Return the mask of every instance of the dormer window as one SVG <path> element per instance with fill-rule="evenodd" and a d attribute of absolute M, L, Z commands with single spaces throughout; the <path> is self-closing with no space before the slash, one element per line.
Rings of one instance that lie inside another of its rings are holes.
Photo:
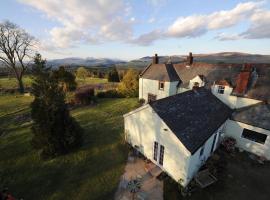
<path fill-rule="evenodd" d="M 159 90 L 164 90 L 164 88 L 165 82 L 161 81 L 159 81 Z"/>
<path fill-rule="evenodd" d="M 224 94 L 225 86 L 218 86 L 218 93 L 220 94 Z"/>

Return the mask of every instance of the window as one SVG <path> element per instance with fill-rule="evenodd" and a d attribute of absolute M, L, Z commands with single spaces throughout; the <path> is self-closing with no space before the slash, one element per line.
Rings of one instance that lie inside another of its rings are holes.
<path fill-rule="evenodd" d="M 162 145 L 160 145 L 160 151 L 159 164 L 162 165 L 163 165 L 164 151 L 164 146 Z"/>
<path fill-rule="evenodd" d="M 218 93 L 220 94 L 224 94 L 225 87 L 223 86 L 218 86 Z"/>
<path fill-rule="evenodd" d="M 202 157 L 204 153 L 204 144 L 201 148 L 200 153 L 200 157 Z"/>
<path fill-rule="evenodd" d="M 211 154 L 214 150 L 214 149 L 216 141 L 217 135 L 219 133 L 215 134 L 212 145 L 211 150 Z"/>
<path fill-rule="evenodd" d="M 154 153 L 153 158 L 156 162 L 157 161 L 158 149 L 158 143 L 156 142 L 154 142 Z"/>
<path fill-rule="evenodd" d="M 199 87 L 199 83 L 198 82 L 194 82 L 193 87 Z"/>
<path fill-rule="evenodd" d="M 242 133 L 242 138 L 245 138 L 258 143 L 264 144 L 266 140 L 267 136 L 267 135 L 253 131 L 246 129 L 244 129 Z"/>
<path fill-rule="evenodd" d="M 156 95 L 150 94 L 148 94 L 148 101 L 149 103 L 156 100 Z"/>
<path fill-rule="evenodd" d="M 161 81 L 159 81 L 159 90 L 164 90 L 165 83 Z"/>

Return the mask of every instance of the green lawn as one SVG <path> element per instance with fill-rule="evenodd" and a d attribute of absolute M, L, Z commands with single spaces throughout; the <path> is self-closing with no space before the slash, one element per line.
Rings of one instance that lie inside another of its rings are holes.
<path fill-rule="evenodd" d="M 1 112 L 0 121 L 1 128 L 0 145 L 0 188 L 4 185 L 8 186 L 10 190 L 17 197 L 27 199 L 49 200 L 74 199 L 84 200 L 95 199 L 112 199 L 120 177 L 123 172 L 127 156 L 127 151 L 123 141 L 123 120 L 122 115 L 138 106 L 137 99 L 112 99 L 100 100 L 96 106 L 83 107 L 73 110 L 72 114 L 79 122 L 85 130 L 83 146 L 75 152 L 50 160 L 45 161 L 41 160 L 36 151 L 31 148 L 30 141 L 32 136 L 30 129 L 31 123 L 28 118 L 18 118 L 18 116 L 26 116 L 29 111 L 28 106 L 32 99 L 31 97 L 18 97 L 10 96 L 0 96 L 0 108 Z"/>
<path fill-rule="evenodd" d="M 80 86 L 90 84 L 97 84 L 104 83 L 108 83 L 107 79 L 97 78 L 88 77 L 84 80 L 85 79 L 76 79 L 76 81 L 79 87 Z"/>
<path fill-rule="evenodd" d="M 17 88 L 18 86 L 16 78 L 12 77 L 11 78 L 5 77 L 1 77 L 0 80 L 0 88 L 8 89 Z M 85 80 L 81 79 L 76 79 L 76 81 L 78 84 L 78 86 L 81 86 L 89 84 L 98 84 L 103 83 L 101 84 L 108 83 L 107 79 L 96 78 L 88 77 Z M 32 80 L 31 76 L 26 76 L 23 78 L 23 82 L 25 86 L 26 87 L 30 87 L 32 82 Z"/>
<path fill-rule="evenodd" d="M 8 89 L 17 88 L 18 88 L 18 86 L 17 79 L 13 77 L 10 78 L 6 77 L 1 77 L 0 80 L 0 88 Z M 24 76 L 23 78 L 23 82 L 25 87 L 30 87 L 32 82 L 32 80 L 31 76 Z"/>

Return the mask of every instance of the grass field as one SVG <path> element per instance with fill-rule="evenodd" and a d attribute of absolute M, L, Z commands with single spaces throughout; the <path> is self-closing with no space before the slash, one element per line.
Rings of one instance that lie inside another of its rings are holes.
<path fill-rule="evenodd" d="M 50 160 L 45 161 L 41 160 L 36 151 L 31 148 L 30 141 L 32 136 L 30 130 L 31 122 L 28 116 L 29 110 L 28 105 L 32 101 L 32 97 L 5 95 L 0 97 L 0 106 L 1 110 L 0 119 L 0 176 L 0 188 L 4 185 L 8 186 L 10 190 L 16 197 L 30 200 L 34 199 L 43 200 L 80 199 L 78 200 L 101 199 L 113 199 L 113 195 L 118 183 L 121 174 L 122 174 L 127 156 L 127 151 L 123 141 L 123 123 L 122 114 L 134 109 L 137 105 L 137 99 L 112 99 L 100 100 L 96 106 L 79 108 L 72 111 L 72 115 L 77 119 L 85 131 L 84 136 L 84 144 L 80 149 L 73 153 Z M 19 116 L 27 116 L 22 118 Z"/>
<path fill-rule="evenodd" d="M 84 80 L 85 79 L 76 79 L 76 81 L 79 87 L 80 86 L 90 84 L 98 84 L 103 83 L 101 84 L 108 83 L 107 79 L 95 78 L 88 77 Z"/>
<path fill-rule="evenodd" d="M 7 89 L 17 88 L 18 86 L 16 78 L 12 77 L 12 78 L 5 77 L 1 77 L 0 80 L 0 88 Z M 89 84 L 101 84 L 108 83 L 107 79 L 96 78 L 88 77 L 84 80 L 85 79 L 76 79 L 78 86 L 81 86 Z M 24 86 L 26 87 L 30 87 L 32 82 L 32 80 L 31 76 L 25 76 L 23 79 Z"/>
<path fill-rule="evenodd" d="M 7 89 L 18 88 L 18 84 L 16 78 L 12 77 L 11 78 L 5 77 L 1 77 L 0 80 L 0 88 Z M 30 87 L 32 82 L 32 78 L 29 76 L 24 76 L 23 78 L 23 82 L 25 87 Z"/>

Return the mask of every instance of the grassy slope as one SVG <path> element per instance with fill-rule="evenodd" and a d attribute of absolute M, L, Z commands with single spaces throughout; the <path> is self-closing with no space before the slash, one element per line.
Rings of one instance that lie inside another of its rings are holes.
<path fill-rule="evenodd" d="M 12 78 L 5 77 L 1 77 L 0 80 L 0 88 L 10 89 L 19 87 L 18 86 L 18 84 L 16 78 L 12 77 Z M 81 79 L 76 79 L 76 81 L 78 84 L 78 86 L 80 86 L 88 84 L 95 84 L 106 83 L 108 82 L 107 79 L 94 78 L 88 77 L 85 80 Z M 23 81 L 25 85 L 25 87 L 30 87 L 32 82 L 32 80 L 30 76 L 25 76 L 23 79 Z"/>
<path fill-rule="evenodd" d="M 83 127 L 85 131 L 84 137 L 85 141 L 83 147 L 77 151 L 55 159 L 46 161 L 42 161 L 35 150 L 33 150 L 29 144 L 32 136 L 30 130 L 30 122 L 16 122 L 13 116 L 29 112 L 28 105 L 32 97 L 19 97 L 14 99 L 14 96 L 0 96 L 0 106 L 1 110 L 0 125 L 5 125 L 4 135 L 0 136 L 0 188 L 4 184 L 8 186 L 15 196 L 27 199 L 51 199 L 81 199 L 112 199 L 114 191 L 118 184 L 119 178 L 123 171 L 127 154 L 122 141 L 123 133 L 123 122 L 122 115 L 137 106 L 137 99 L 109 99 L 100 101 L 98 105 L 94 107 L 83 107 L 72 111 L 72 115 L 78 120 Z M 26 108 L 24 110 L 14 113 L 18 109 Z M 3 107 L 6 110 L 2 111 Z"/>
<path fill-rule="evenodd" d="M 16 78 L 12 77 L 12 78 L 5 77 L 1 77 L 0 80 L 0 88 L 10 89 L 15 88 L 19 87 L 18 86 L 18 84 Z M 30 76 L 24 76 L 23 78 L 23 82 L 25 87 L 30 87 L 32 82 L 32 80 Z"/>

